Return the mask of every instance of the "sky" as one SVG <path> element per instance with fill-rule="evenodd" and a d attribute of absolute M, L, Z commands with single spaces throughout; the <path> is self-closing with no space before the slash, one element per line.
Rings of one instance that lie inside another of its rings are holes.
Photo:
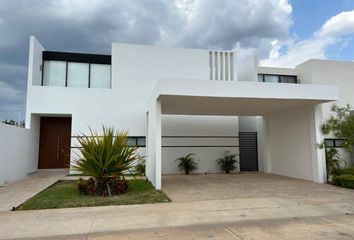
<path fill-rule="evenodd" d="M 111 42 L 122 42 L 177 47 L 234 50 L 240 58 L 256 54 L 262 66 L 293 67 L 310 58 L 330 59 L 350 61 L 354 60 L 354 0 L 210 0 L 49 0 L 0 0 L 0 120 L 11 119 L 24 120 L 26 93 L 29 35 L 35 35 L 47 50 L 110 54 Z"/>

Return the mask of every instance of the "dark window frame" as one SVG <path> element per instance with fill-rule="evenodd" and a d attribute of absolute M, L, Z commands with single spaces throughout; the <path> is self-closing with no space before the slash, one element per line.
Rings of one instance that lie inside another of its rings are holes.
<path fill-rule="evenodd" d="M 68 80 L 68 63 L 70 62 L 81 63 L 85 63 L 89 64 L 88 81 L 88 88 L 91 88 L 91 64 L 96 64 L 109 65 L 111 66 L 110 71 L 110 87 L 105 89 L 111 89 L 112 87 L 112 72 L 111 59 L 111 55 L 96 54 L 78 53 L 63 52 L 49 51 L 43 51 L 42 54 L 42 75 L 41 86 L 43 86 L 44 80 L 44 61 L 61 61 L 66 62 L 66 72 L 65 87 L 69 87 L 67 86 Z"/>
<path fill-rule="evenodd" d="M 327 138 L 325 140 L 324 138 L 324 143 L 326 148 L 343 148 L 341 144 L 337 144 L 337 140 L 338 142 L 341 141 L 345 141 L 345 139 Z M 332 146 L 330 146 L 325 142 L 329 142 L 330 141 L 332 142 Z"/>
<path fill-rule="evenodd" d="M 270 74 L 258 73 L 257 75 L 257 79 L 260 74 L 262 77 L 262 82 L 266 82 L 265 80 L 265 76 L 277 76 L 278 78 L 278 83 L 284 83 L 282 82 L 281 81 L 281 77 L 283 76 L 290 77 L 294 77 L 295 82 L 292 84 L 298 84 L 298 82 L 297 75 L 293 75 L 279 74 Z"/>
<path fill-rule="evenodd" d="M 43 51 L 42 53 L 42 57 L 43 61 L 46 60 L 53 60 L 71 62 L 87 63 L 106 64 L 111 65 L 111 55 L 94 54 L 78 53 L 61 52 L 49 51 Z"/>
<path fill-rule="evenodd" d="M 128 146 L 144 147 L 146 147 L 146 137 L 144 136 L 128 136 L 128 139 L 132 139 L 130 140 L 134 139 L 135 140 L 135 144 L 131 145 Z M 139 139 L 144 139 L 145 144 L 139 144 Z"/>
<path fill-rule="evenodd" d="M 44 60 L 43 58 L 42 63 L 42 74 L 41 86 L 44 86 L 44 69 L 45 71 L 44 65 L 44 61 L 61 61 L 66 63 L 66 67 L 65 72 L 66 70 L 65 77 L 65 87 L 68 87 L 68 63 L 72 62 L 73 63 L 85 63 L 89 65 L 88 72 L 88 81 L 87 88 L 91 88 L 91 64 L 97 64 L 108 65 L 110 64 L 97 63 L 76 62 L 71 61 L 53 60 Z M 111 89 L 112 87 L 112 66 L 110 65 L 110 83 L 108 88 L 103 88 L 106 89 Z"/>

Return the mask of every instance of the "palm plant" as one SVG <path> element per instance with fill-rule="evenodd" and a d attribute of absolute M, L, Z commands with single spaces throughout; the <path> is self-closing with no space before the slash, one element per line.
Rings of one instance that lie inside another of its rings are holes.
<path fill-rule="evenodd" d="M 83 135 L 76 137 L 81 146 L 80 150 L 81 156 L 74 160 L 71 168 L 93 178 L 94 178 L 100 190 L 103 191 L 109 190 L 108 181 L 112 178 L 121 178 L 125 172 L 130 172 L 133 163 L 137 158 L 136 152 L 137 147 L 128 147 L 128 136 L 126 131 L 116 131 L 111 127 L 103 127 L 103 136 L 100 136 L 97 132 L 90 129 L 91 136 Z"/>
<path fill-rule="evenodd" d="M 136 173 L 144 176 L 145 175 L 146 165 L 145 156 L 139 155 L 138 153 L 137 158 L 138 160 L 136 165 L 135 167 L 135 171 Z"/>
<path fill-rule="evenodd" d="M 192 153 L 191 153 L 187 155 L 188 156 L 178 158 L 174 161 L 179 161 L 179 162 L 178 166 L 180 170 L 185 172 L 186 176 L 187 175 L 198 169 L 198 164 L 193 156 L 196 154 Z"/>
<path fill-rule="evenodd" d="M 227 151 L 226 151 L 223 158 L 219 158 L 217 161 L 217 164 L 219 164 L 222 170 L 226 172 L 224 173 L 230 173 L 230 171 L 234 171 L 236 168 L 235 164 L 239 162 L 238 161 L 237 158 L 236 160 L 237 154 L 232 154 L 231 152 Z"/>
<path fill-rule="evenodd" d="M 327 177 L 327 181 L 329 181 L 333 172 L 337 169 L 340 169 L 340 163 L 341 161 L 340 156 L 337 149 L 333 148 L 326 148 L 325 151 L 326 163 Z"/>

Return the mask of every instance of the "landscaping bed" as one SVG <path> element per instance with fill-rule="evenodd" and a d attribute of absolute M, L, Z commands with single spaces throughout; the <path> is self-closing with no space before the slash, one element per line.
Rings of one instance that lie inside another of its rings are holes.
<path fill-rule="evenodd" d="M 61 180 L 49 187 L 19 206 L 17 210 L 51 209 L 56 208 L 88 207 L 95 206 L 120 205 L 166 202 L 170 201 L 168 197 L 161 191 L 157 191 L 150 183 L 143 180 L 129 180 L 128 183 L 129 186 L 127 192 L 123 194 L 104 197 L 100 196 L 94 196 L 82 194 L 77 188 L 76 181 L 66 181 Z"/>
<path fill-rule="evenodd" d="M 331 183 L 335 185 L 343 187 L 348 188 L 354 189 L 354 167 L 349 167 L 351 168 L 338 169 L 332 170 L 331 175 L 332 173 L 332 179 Z"/>

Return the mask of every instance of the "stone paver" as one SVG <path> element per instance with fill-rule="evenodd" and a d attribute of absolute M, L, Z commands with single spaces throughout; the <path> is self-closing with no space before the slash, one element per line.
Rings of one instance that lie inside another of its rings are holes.
<path fill-rule="evenodd" d="M 163 186 L 171 193 L 172 185 L 177 193 L 172 196 L 173 202 L 169 203 L 81 208 L 28 211 L 0 212 L 0 239 L 27 239 L 31 237 L 37 239 L 207 239 L 354 239 L 354 191 L 327 185 L 315 184 L 305 181 L 270 175 L 249 173 L 242 175 L 208 175 L 211 179 L 205 181 L 206 176 L 168 176 L 163 178 Z M 247 183 L 248 189 L 238 190 L 241 181 Z M 204 181 L 205 192 L 197 183 Z M 175 182 L 169 187 L 167 182 L 173 178 Z M 195 196 L 199 192 L 205 199 Z M 217 194 L 221 194 L 222 198 L 218 199 Z M 191 185 L 198 189 L 193 191 Z M 226 185 L 229 190 L 221 188 Z M 258 188 L 259 195 L 255 194 Z M 271 182 L 273 186 L 267 187 Z"/>
<path fill-rule="evenodd" d="M 31 175 L 24 179 L 20 181 L 12 183 L 1 188 L 0 189 L 0 211 L 10 211 L 13 207 L 17 207 L 24 202 L 46 188 L 51 185 L 65 176 L 65 173 L 46 173 L 42 172 Z"/>

